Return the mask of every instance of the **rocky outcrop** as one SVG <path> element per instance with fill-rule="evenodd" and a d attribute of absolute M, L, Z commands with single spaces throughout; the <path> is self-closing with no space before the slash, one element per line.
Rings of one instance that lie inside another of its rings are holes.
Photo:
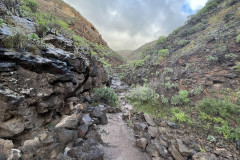
<path fill-rule="evenodd" d="M 71 149 L 72 154 L 76 148 L 77 154 L 82 152 L 86 159 L 102 158 L 103 153 L 99 146 L 98 142 L 90 141 L 94 137 L 88 131 L 93 129 L 92 124 L 96 121 L 103 124 L 107 123 L 106 112 L 102 112 L 103 106 L 98 110 L 92 110 L 88 113 L 81 113 L 90 106 L 91 100 L 91 94 L 88 92 L 95 87 L 99 87 L 108 82 L 106 73 L 101 63 L 91 59 L 91 57 L 85 54 L 87 49 L 80 48 L 77 55 L 73 53 L 74 47 L 72 41 L 60 35 L 49 34 L 44 38 L 46 46 L 38 56 L 24 51 L 18 52 L 3 48 L 0 48 L 0 130 L 0 159 L 10 158 L 15 159 L 23 158 L 21 159 L 55 159 L 62 156 L 66 158 L 67 154 L 63 155 L 67 148 L 75 147 L 80 144 L 78 138 L 84 138 L 88 136 L 89 141 L 82 141 L 80 147 Z M 27 20 L 16 17 L 12 17 L 12 21 L 18 26 L 20 26 L 29 33 L 35 32 L 33 23 Z M 12 34 L 12 29 L 6 25 L 0 29 L 0 40 Z M 73 157 L 79 157 L 79 155 L 73 155 Z"/>

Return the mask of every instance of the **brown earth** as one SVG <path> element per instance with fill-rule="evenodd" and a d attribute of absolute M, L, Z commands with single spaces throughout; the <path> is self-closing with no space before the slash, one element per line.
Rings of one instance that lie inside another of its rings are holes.
<path fill-rule="evenodd" d="M 36 0 L 40 5 L 40 10 L 45 12 L 50 13 L 59 17 L 64 21 L 68 20 L 67 21 L 67 22 L 70 26 L 71 29 L 77 34 L 81 36 L 94 43 L 100 44 L 106 46 L 108 46 L 106 42 L 103 40 L 101 35 L 93 25 L 83 17 L 80 13 L 70 6 L 62 1 L 56 0 Z"/>

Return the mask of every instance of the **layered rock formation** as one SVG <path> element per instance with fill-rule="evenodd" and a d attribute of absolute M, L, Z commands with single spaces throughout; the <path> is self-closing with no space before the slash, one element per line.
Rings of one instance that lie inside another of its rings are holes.
<path fill-rule="evenodd" d="M 36 33 L 36 23 L 15 15 L 8 16 L 4 10 L 8 11 L 8 8 L 2 3 L 1 13 L 10 21 L 12 25 L 3 24 L 0 28 L 0 114 L 0 159 L 31 159 L 66 159 L 69 148 L 74 147 L 78 147 L 69 151 L 70 157 L 80 157 L 84 159 L 92 159 L 102 157 L 103 153 L 97 141 L 89 134 L 85 140 L 77 138 L 84 138 L 86 133 L 83 136 L 81 128 L 83 124 L 86 127 L 85 132 L 89 131 L 93 129 L 92 125 L 94 120 L 99 123 L 107 123 L 107 119 L 103 119 L 104 115 L 100 110 L 98 116 L 90 115 L 94 110 L 83 113 L 84 108 L 90 107 L 90 102 L 92 101 L 90 92 L 93 88 L 102 86 L 108 82 L 107 76 L 102 64 L 89 56 L 89 48 L 79 47 L 78 52 L 74 52 L 76 49 L 72 40 L 50 31 L 43 39 L 45 46 L 40 50 L 40 54 L 35 54 L 31 52 L 27 52 L 23 49 L 16 50 L 3 48 L 3 40 L 16 34 L 16 29 L 21 28 L 21 32 L 27 34 Z M 76 149 L 77 153 L 81 155 L 74 155 Z"/>

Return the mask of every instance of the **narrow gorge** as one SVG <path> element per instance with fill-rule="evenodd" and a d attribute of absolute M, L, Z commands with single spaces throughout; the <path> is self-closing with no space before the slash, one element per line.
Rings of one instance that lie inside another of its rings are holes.
<path fill-rule="evenodd" d="M 89 22 L 75 9 L 61 0 L 0 0 L 0 160 L 240 160 L 240 26 L 240 4 L 238 0 L 211 0 L 182 26 L 167 36 L 160 36 L 158 40 L 146 44 L 134 51 L 123 50 L 116 52 L 111 49 L 93 24 Z"/>

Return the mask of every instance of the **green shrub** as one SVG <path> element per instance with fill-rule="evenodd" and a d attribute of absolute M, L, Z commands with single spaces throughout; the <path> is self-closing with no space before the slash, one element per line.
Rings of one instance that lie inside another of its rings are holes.
<path fill-rule="evenodd" d="M 206 60 L 209 61 L 217 61 L 218 59 L 218 57 L 214 57 L 210 55 L 208 56 L 206 56 Z"/>
<path fill-rule="evenodd" d="M 174 83 L 171 83 L 170 81 L 164 84 L 165 88 L 170 89 L 179 87 L 178 86 L 178 85 Z"/>
<path fill-rule="evenodd" d="M 82 37 L 77 35 L 73 35 L 73 38 L 75 45 L 80 46 L 78 45 L 86 47 L 88 46 L 88 44 L 86 39 Z M 95 53 L 96 53 L 96 52 L 95 51 Z M 94 53 L 93 52 L 93 54 L 94 54 Z"/>
<path fill-rule="evenodd" d="M 12 48 L 17 50 L 24 49 L 25 49 L 25 46 L 26 48 L 28 38 L 23 32 L 19 31 L 15 34 L 16 35 L 10 36 L 8 37 L 3 40 L 3 43 L 6 48 Z"/>
<path fill-rule="evenodd" d="M 168 104 L 169 102 L 168 98 L 163 95 L 161 95 L 161 100 L 163 104 Z"/>
<path fill-rule="evenodd" d="M 164 36 L 160 36 L 158 40 L 157 39 L 156 44 L 162 44 L 166 42 L 166 37 Z"/>
<path fill-rule="evenodd" d="M 236 129 L 231 128 L 228 124 L 224 123 L 226 124 L 220 125 L 222 126 L 214 125 L 214 131 L 218 133 L 223 135 L 225 139 L 235 139 L 233 140 L 239 139 L 240 135 L 240 128 L 234 128 Z"/>
<path fill-rule="evenodd" d="M 191 123 L 191 120 L 189 116 L 184 113 L 185 112 L 180 109 L 181 108 L 174 107 L 176 108 L 172 108 L 170 111 L 171 116 L 172 115 L 170 118 L 171 121 L 182 123 Z"/>
<path fill-rule="evenodd" d="M 196 32 L 197 32 L 197 29 L 194 27 L 190 27 L 192 28 L 188 28 L 184 30 L 183 31 L 181 34 L 182 37 L 185 37 L 191 35 Z"/>
<path fill-rule="evenodd" d="M 181 27 L 180 27 L 176 29 L 171 33 L 171 35 L 175 35 L 179 33 L 180 30 L 181 32 Z"/>
<path fill-rule="evenodd" d="M 195 94 L 193 95 L 200 95 L 202 93 L 203 89 L 200 85 L 199 87 L 196 88 L 193 93 Z"/>
<path fill-rule="evenodd" d="M 91 56 L 92 57 L 97 57 L 97 53 L 93 51 L 90 52 Z"/>
<path fill-rule="evenodd" d="M 234 67 L 236 70 L 236 71 L 240 72 L 240 61 L 239 63 L 238 61 Z"/>
<path fill-rule="evenodd" d="M 205 99 L 201 100 L 197 106 L 198 110 L 212 116 L 218 116 L 224 119 L 230 118 L 231 116 L 239 114 L 239 108 L 234 104 L 229 101 L 225 100 L 221 100 L 213 98 L 203 98 Z"/>
<path fill-rule="evenodd" d="M 109 88 L 105 86 L 106 87 L 94 89 L 96 98 L 100 100 L 102 100 L 107 103 L 111 105 L 117 105 L 118 101 L 118 97 L 114 90 L 111 88 Z"/>
<path fill-rule="evenodd" d="M 180 93 L 178 95 L 174 95 L 171 99 L 171 104 L 174 105 L 181 105 L 186 104 L 190 102 L 190 99 L 188 97 L 188 91 L 187 90 L 183 90 L 178 92 Z"/>
<path fill-rule="evenodd" d="M 215 142 L 216 140 L 214 136 L 210 135 L 209 135 L 207 139 L 211 142 Z"/>
<path fill-rule="evenodd" d="M 208 1 L 204 8 L 203 8 L 192 18 L 195 19 L 196 19 L 210 11 L 216 8 L 217 8 L 218 4 L 222 2 L 224 0 L 210 0 L 212 1 Z"/>
<path fill-rule="evenodd" d="M 28 35 L 28 38 L 33 41 L 38 41 L 39 39 L 38 35 L 34 33 L 32 33 Z"/>
<path fill-rule="evenodd" d="M 145 85 L 143 86 L 138 86 L 130 90 L 131 91 L 127 94 L 127 98 L 131 101 L 134 102 L 136 101 L 142 103 L 142 104 L 147 103 L 150 101 L 155 101 L 158 97 L 159 95 L 151 88 Z"/>
<path fill-rule="evenodd" d="M 177 42 L 177 45 L 181 47 L 183 47 L 191 42 L 188 40 L 181 40 Z"/>
<path fill-rule="evenodd" d="M 228 13 L 224 16 L 223 20 L 224 18 L 224 21 L 228 22 L 235 14 L 233 13 Z"/>
<path fill-rule="evenodd" d="M 38 3 L 34 0 L 22 0 L 23 4 L 21 5 L 24 5 L 30 8 L 31 12 L 35 13 L 35 11 L 36 13 L 39 6 L 40 6 L 39 3 Z"/>
<path fill-rule="evenodd" d="M 158 51 L 158 55 L 164 57 L 170 56 L 169 55 L 169 50 L 167 49 L 162 49 Z"/>
<path fill-rule="evenodd" d="M 44 12 L 38 12 L 34 17 L 34 18 L 38 25 L 37 30 L 37 32 L 40 37 L 44 37 L 46 35 L 47 31 L 51 29 L 67 31 L 68 32 L 70 32 L 69 25 L 65 22 L 59 18 L 55 16 L 48 14 Z"/>
<path fill-rule="evenodd" d="M 171 101 L 172 106 L 173 105 L 177 105 L 181 104 L 181 103 L 179 95 L 175 94 L 177 95 L 172 96 Z"/>
<path fill-rule="evenodd" d="M 163 75 L 170 73 L 173 73 L 173 69 L 171 68 L 165 67 L 164 70 Z"/>
<path fill-rule="evenodd" d="M 225 58 L 230 59 L 234 59 L 238 57 L 236 54 L 230 53 L 231 54 L 227 54 L 226 53 Z"/>
<path fill-rule="evenodd" d="M 136 60 L 135 63 L 134 63 L 136 67 L 140 67 L 144 65 L 145 64 L 144 60 Z"/>
<path fill-rule="evenodd" d="M 0 18 L 0 27 L 2 28 L 6 25 L 4 20 Z"/>
<path fill-rule="evenodd" d="M 236 38 L 236 43 L 240 43 L 240 33 Z"/>

